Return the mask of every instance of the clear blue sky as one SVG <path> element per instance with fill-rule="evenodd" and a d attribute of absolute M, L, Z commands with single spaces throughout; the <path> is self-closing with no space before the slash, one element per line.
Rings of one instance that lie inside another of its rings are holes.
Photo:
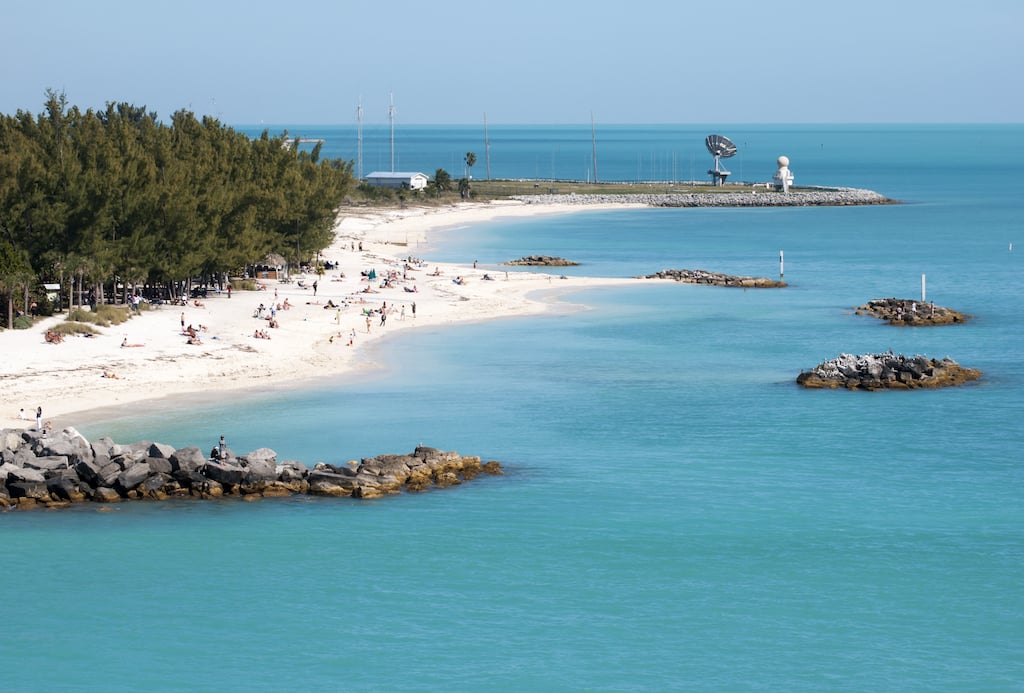
<path fill-rule="evenodd" d="M 387 122 L 388 95 L 393 92 L 398 124 L 479 123 L 486 111 L 488 123 L 589 123 L 592 114 L 599 123 L 898 123 L 1024 122 L 1024 3 L 1019 0 L 888 0 L 810 1 L 524 0 L 485 2 L 387 0 L 195 1 L 56 0 L 6 3 L 0 34 L 0 112 L 42 111 L 46 88 L 64 91 L 72 104 L 100 109 L 109 101 L 125 101 L 154 110 L 166 121 L 179 108 L 216 116 L 228 124 L 353 124 L 361 97 L 365 124 Z"/>

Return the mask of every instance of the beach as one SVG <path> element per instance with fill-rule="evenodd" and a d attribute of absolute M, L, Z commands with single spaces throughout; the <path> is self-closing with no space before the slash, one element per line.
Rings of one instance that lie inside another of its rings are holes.
<path fill-rule="evenodd" d="M 449 324 L 541 313 L 552 308 L 555 296 L 569 290 L 634 281 L 626 279 L 561 277 L 555 268 L 529 272 L 475 268 L 472 257 L 460 263 L 417 263 L 417 255 L 443 229 L 485 223 L 503 217 L 553 215 L 595 209 L 595 205 L 536 204 L 510 201 L 399 209 L 346 208 L 339 213 L 333 244 L 319 255 L 333 266 L 321 275 L 292 273 L 287 281 L 257 278 L 261 290 L 211 293 L 184 306 L 173 304 L 154 305 L 121 325 L 98 329 L 100 335 L 68 337 L 59 345 L 45 342 L 45 330 L 66 318 L 64 314 L 46 318 L 27 330 L 7 330 L 0 334 L 2 352 L 0 411 L 4 427 L 35 426 L 35 411 L 41 406 L 44 420 L 56 429 L 73 424 L 94 409 L 131 405 L 134 411 L 145 400 L 195 393 L 222 393 L 260 387 L 299 387 L 313 380 L 373 367 L 370 345 L 388 335 L 412 336 L 408 331 Z M 185 330 L 194 329 L 199 343 L 191 343 Z M 381 286 L 390 272 L 395 278 L 390 287 Z"/>

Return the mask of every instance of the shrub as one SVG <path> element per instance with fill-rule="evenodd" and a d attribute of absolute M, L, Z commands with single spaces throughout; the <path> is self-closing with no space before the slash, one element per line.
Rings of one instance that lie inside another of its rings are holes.
<path fill-rule="evenodd" d="M 247 291 L 254 291 L 258 290 L 256 282 L 251 279 L 240 279 L 232 282 L 232 290 L 234 291 L 238 290 Z"/>
<path fill-rule="evenodd" d="M 66 336 L 70 335 L 85 334 L 98 334 L 97 330 L 89 324 L 71 321 L 57 324 L 49 331 L 61 334 Z"/>
<path fill-rule="evenodd" d="M 131 310 L 127 307 L 108 304 L 97 304 L 94 311 L 90 311 L 83 308 L 74 308 L 70 312 L 66 320 L 81 323 L 91 323 L 103 327 L 108 327 L 112 325 L 118 325 L 128 320 L 131 316 Z"/>
<path fill-rule="evenodd" d="M 29 329 L 33 324 L 32 318 L 26 315 L 22 315 L 15 318 L 13 324 L 13 329 Z"/>

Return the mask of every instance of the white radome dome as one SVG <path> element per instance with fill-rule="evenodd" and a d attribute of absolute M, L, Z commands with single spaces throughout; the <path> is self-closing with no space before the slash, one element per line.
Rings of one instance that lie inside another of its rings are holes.
<path fill-rule="evenodd" d="M 777 164 L 780 168 L 784 167 L 788 167 L 790 162 L 788 157 L 783 155 L 784 156 L 779 156 L 777 160 Z"/>

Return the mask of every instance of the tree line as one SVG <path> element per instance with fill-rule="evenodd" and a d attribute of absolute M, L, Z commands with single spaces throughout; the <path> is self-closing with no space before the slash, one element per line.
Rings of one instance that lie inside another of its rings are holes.
<path fill-rule="evenodd" d="M 174 296 L 195 277 L 218 278 L 276 253 L 294 262 L 304 262 L 331 243 L 337 208 L 354 186 L 352 162 L 320 157 L 320 143 L 307 152 L 285 133 L 251 139 L 210 117 L 179 109 L 165 125 L 155 113 L 127 103 L 108 103 L 103 111 L 68 106 L 65 95 L 48 90 L 44 111 L 36 116 L 20 110 L 14 115 L 0 114 L 0 298 L 6 299 L 6 325 L 12 325 L 14 303 L 24 302 L 23 311 L 41 283 L 52 282 L 71 289 L 69 302 L 82 303 L 82 292 L 92 292 L 100 302 L 117 294 L 120 301 L 137 287 L 161 287 Z"/>

